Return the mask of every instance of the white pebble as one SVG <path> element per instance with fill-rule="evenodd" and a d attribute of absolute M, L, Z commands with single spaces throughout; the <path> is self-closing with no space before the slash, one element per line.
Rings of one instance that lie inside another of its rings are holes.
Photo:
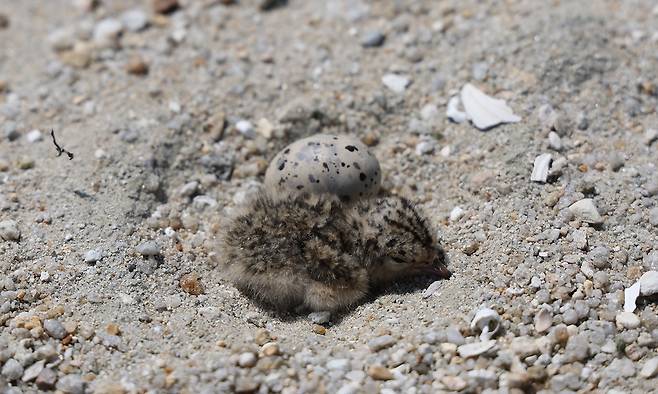
<path fill-rule="evenodd" d="M 598 224 L 603 223 L 603 219 L 599 213 L 592 199 L 586 198 L 578 201 L 569 206 L 569 210 L 577 217 L 582 220 L 586 222 L 594 224 Z"/>
<path fill-rule="evenodd" d="M 446 116 L 452 121 L 456 123 L 461 123 L 465 122 L 468 118 L 466 113 L 458 109 L 460 102 L 459 96 L 453 96 L 449 101 L 447 105 Z"/>
<path fill-rule="evenodd" d="M 256 134 L 255 129 L 251 122 L 250 122 L 246 120 L 241 120 L 237 122 L 235 126 L 238 131 L 244 136 L 251 139 L 256 137 Z"/>
<path fill-rule="evenodd" d="M 455 222 L 462 218 L 463 217 L 465 212 L 461 207 L 457 206 L 455 206 L 451 211 L 449 217 L 450 222 Z"/>
<path fill-rule="evenodd" d="M 562 150 L 563 145 L 560 137 L 556 132 L 552 131 L 548 134 L 549 146 L 552 150 L 558 151 Z"/>
<path fill-rule="evenodd" d="M 646 378 L 651 378 L 657 375 L 658 373 L 658 357 L 653 357 L 645 362 L 640 372 L 639 373 L 640 376 Z"/>
<path fill-rule="evenodd" d="M 658 129 L 650 129 L 646 130 L 644 135 L 643 138 L 645 144 L 647 145 L 651 145 L 654 141 L 658 140 Z"/>
<path fill-rule="evenodd" d="M 399 94 L 404 93 L 406 89 L 411 82 L 409 78 L 405 76 L 394 74 L 387 74 L 382 77 L 382 83 L 388 88 L 392 91 Z"/>
<path fill-rule="evenodd" d="M 143 242 L 136 247 L 136 251 L 142 255 L 145 256 L 152 256 L 159 255 L 160 253 L 160 246 L 157 242 L 153 240 L 151 240 Z"/>
<path fill-rule="evenodd" d="M 640 285 L 640 291 L 641 295 L 645 296 L 649 296 L 658 293 L 658 271 L 648 271 L 641 276 L 639 281 Z"/>
<path fill-rule="evenodd" d="M 114 47 L 118 44 L 118 40 L 121 33 L 123 29 L 121 22 L 116 19 L 112 18 L 107 18 L 100 21 L 95 27 L 93 35 L 95 43 L 101 47 Z"/>
<path fill-rule="evenodd" d="M 26 135 L 27 142 L 34 143 L 43 140 L 43 136 L 40 130 L 36 129 L 31 131 Z"/>
<path fill-rule="evenodd" d="M 148 23 L 148 18 L 145 12 L 139 9 L 135 9 L 124 12 L 121 17 L 121 21 L 127 30 L 134 32 L 140 31 L 146 27 Z"/>
<path fill-rule="evenodd" d="M 421 119 L 426 120 L 430 120 L 437 117 L 438 113 L 438 109 L 435 105 L 431 104 L 425 104 L 420 111 Z"/>
<path fill-rule="evenodd" d="M 86 252 L 84 257 L 84 261 L 87 263 L 92 264 L 97 262 L 102 259 L 102 251 L 98 249 L 93 249 Z"/>
<path fill-rule="evenodd" d="M 5 220 L 0 222 L 0 238 L 4 240 L 11 241 L 19 241 L 21 233 L 16 222 L 12 220 Z"/>
<path fill-rule="evenodd" d="M 616 322 L 618 326 L 629 329 L 634 329 L 640 326 L 641 321 L 636 315 L 631 312 L 624 312 L 626 311 L 618 313 L 616 317 Z"/>
<path fill-rule="evenodd" d="M 254 353 L 248 352 L 247 352 L 240 354 L 238 362 L 239 366 L 244 367 L 252 367 L 256 365 L 257 359 Z"/>

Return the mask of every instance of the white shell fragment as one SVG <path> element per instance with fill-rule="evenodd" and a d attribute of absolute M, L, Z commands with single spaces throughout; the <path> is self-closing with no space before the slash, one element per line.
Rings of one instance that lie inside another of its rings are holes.
<path fill-rule="evenodd" d="M 446 116 L 452 121 L 456 123 L 462 123 L 468 120 L 467 114 L 459 109 L 460 100 L 458 96 L 454 96 L 449 100 L 447 105 Z"/>
<path fill-rule="evenodd" d="M 435 281 L 428 286 L 423 293 L 422 296 L 425 299 L 430 297 L 440 289 L 441 285 L 441 281 Z"/>
<path fill-rule="evenodd" d="M 474 125 L 481 130 L 487 130 L 500 124 L 518 122 L 522 119 L 514 113 L 506 104 L 504 100 L 496 99 L 485 94 L 470 83 L 466 83 L 461 90 L 461 100 L 467 114 L 471 119 Z"/>
<path fill-rule="evenodd" d="M 636 301 L 640 294 L 640 283 L 639 281 L 624 291 L 624 300 L 625 298 L 624 307 L 624 312 L 633 312 L 636 308 Z"/>
<path fill-rule="evenodd" d="M 563 145 L 560 137 L 556 132 L 552 131 L 548 134 L 549 147 L 554 150 L 558 151 L 562 150 Z"/>
<path fill-rule="evenodd" d="M 531 176 L 531 181 L 545 183 L 547 179 L 552 159 L 552 155 L 547 153 L 539 155 L 535 158 L 534 163 L 533 170 Z"/>
<path fill-rule="evenodd" d="M 496 340 L 489 340 L 485 341 L 466 344 L 462 345 L 457 348 L 460 357 L 464 358 L 475 357 L 487 352 L 493 348 L 496 344 Z"/>
<path fill-rule="evenodd" d="M 544 332 L 550 328 L 552 324 L 552 312 L 546 308 L 541 308 L 535 316 L 534 322 L 535 330 L 539 333 Z"/>
<path fill-rule="evenodd" d="M 582 220 L 586 222 L 594 224 L 598 224 L 603 223 L 603 219 L 594 204 L 592 199 L 586 198 L 578 201 L 569 206 L 569 210 L 577 217 Z"/>
<path fill-rule="evenodd" d="M 497 312 L 489 308 L 483 308 L 477 312 L 470 325 L 473 330 L 477 329 L 481 332 L 480 337 L 481 340 L 484 341 L 491 339 L 500 329 L 500 317 Z"/>
<path fill-rule="evenodd" d="M 292 142 L 274 157 L 269 165 L 265 175 L 265 186 L 269 192 L 305 193 L 318 194 L 327 193 L 336 195 L 343 199 L 355 199 L 374 195 L 379 191 L 381 180 L 381 172 L 378 160 L 361 141 L 353 137 L 319 134 Z"/>

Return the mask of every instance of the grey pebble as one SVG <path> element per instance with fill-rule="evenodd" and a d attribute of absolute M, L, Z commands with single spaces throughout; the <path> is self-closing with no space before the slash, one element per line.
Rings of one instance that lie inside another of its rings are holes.
<path fill-rule="evenodd" d="M 657 227 L 658 227 L 658 207 L 655 207 L 649 211 L 649 222 L 652 226 Z"/>
<path fill-rule="evenodd" d="M 139 9 L 133 9 L 125 12 L 121 15 L 121 21 L 123 25 L 126 29 L 130 31 L 135 32 L 142 30 L 148 25 L 148 18 L 147 14 L 143 11 Z"/>
<path fill-rule="evenodd" d="M 642 368 L 639 373 L 640 376 L 648 379 L 653 377 L 657 375 L 658 373 L 658 357 L 653 357 L 645 362 Z"/>
<path fill-rule="evenodd" d="M 333 359 L 328 361 L 326 365 L 326 368 L 330 370 L 337 370 L 344 371 L 346 372 L 350 370 L 351 366 L 350 360 L 345 358 L 340 358 L 342 359 Z"/>
<path fill-rule="evenodd" d="M 315 312 L 311 313 L 308 315 L 308 319 L 312 322 L 316 324 L 324 324 L 329 322 L 331 317 L 331 313 L 328 311 L 323 311 L 319 312 Z"/>
<path fill-rule="evenodd" d="M 53 319 L 48 319 L 44 321 L 44 328 L 47 333 L 52 337 L 56 339 L 63 339 L 67 334 L 67 332 L 63 325 L 57 320 Z"/>
<path fill-rule="evenodd" d="M 18 230 L 18 225 L 16 221 L 12 220 L 5 220 L 0 222 L 0 238 L 7 241 L 19 241 L 21 233 L 19 229 Z"/>
<path fill-rule="evenodd" d="M 1 373 L 6 379 L 10 381 L 14 381 L 20 379 L 23 375 L 24 370 L 22 365 L 17 361 L 12 358 L 7 360 L 4 365 L 2 369 Z"/>
<path fill-rule="evenodd" d="M 381 46 L 385 42 L 386 36 L 382 33 L 378 31 L 368 31 L 363 34 L 360 41 L 362 46 L 366 48 L 377 47 Z"/>
<path fill-rule="evenodd" d="M 84 256 L 84 261 L 89 264 L 92 264 L 97 262 L 101 260 L 103 256 L 102 251 L 99 249 L 93 249 L 88 251 L 87 251 Z"/>
<path fill-rule="evenodd" d="M 390 335 L 384 335 L 372 339 L 367 343 L 368 347 L 373 351 L 378 351 L 387 348 L 391 346 L 397 342 L 395 338 Z"/>
<path fill-rule="evenodd" d="M 44 368 L 45 364 L 45 360 L 41 360 L 33 364 L 26 369 L 25 370 L 22 379 L 23 382 L 28 382 L 36 379 L 37 377 L 41 372 Z"/>
<path fill-rule="evenodd" d="M 250 368 L 256 365 L 257 359 L 256 355 L 254 353 L 250 352 L 245 352 L 241 354 L 240 355 L 238 361 L 239 366 L 246 368 Z"/>
<path fill-rule="evenodd" d="M 149 240 L 141 243 L 135 248 L 137 252 L 144 256 L 152 256 L 159 255 L 161 247 L 157 242 L 153 240 Z"/>
<path fill-rule="evenodd" d="M 56 388 L 61 391 L 68 394 L 84 394 L 86 384 L 80 375 L 75 374 L 66 375 L 61 377 L 57 383 Z"/>
<path fill-rule="evenodd" d="M 458 328 L 459 327 L 453 326 L 449 326 L 446 331 L 446 338 L 448 342 L 459 346 L 465 343 L 465 340 Z"/>

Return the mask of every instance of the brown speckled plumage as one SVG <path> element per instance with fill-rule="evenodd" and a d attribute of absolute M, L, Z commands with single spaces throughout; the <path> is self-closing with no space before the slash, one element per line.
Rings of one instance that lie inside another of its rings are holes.
<path fill-rule="evenodd" d="M 269 197 L 263 193 L 230 222 L 222 239 L 222 259 L 227 276 L 240 290 L 259 301 L 278 309 L 290 309 L 301 306 L 311 310 L 336 310 L 352 305 L 364 297 L 370 287 L 387 283 L 397 278 L 424 273 L 446 277 L 450 275 L 444 264 L 444 255 L 424 220 L 408 200 L 397 197 L 370 199 L 347 204 L 332 196 Z"/>

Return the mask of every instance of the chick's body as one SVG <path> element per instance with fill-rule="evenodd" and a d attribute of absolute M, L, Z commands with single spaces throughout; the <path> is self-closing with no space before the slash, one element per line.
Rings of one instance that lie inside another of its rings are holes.
<path fill-rule="evenodd" d="M 440 252 L 424 221 L 407 201 L 399 198 L 373 199 L 352 203 L 345 203 L 333 197 L 302 196 L 273 198 L 263 194 L 232 221 L 223 237 L 223 256 L 225 272 L 238 289 L 259 301 L 279 309 L 288 309 L 302 306 L 311 310 L 331 310 L 340 309 L 355 303 L 366 295 L 370 286 L 381 284 L 401 276 L 433 270 L 440 275 L 446 273 Z"/>

